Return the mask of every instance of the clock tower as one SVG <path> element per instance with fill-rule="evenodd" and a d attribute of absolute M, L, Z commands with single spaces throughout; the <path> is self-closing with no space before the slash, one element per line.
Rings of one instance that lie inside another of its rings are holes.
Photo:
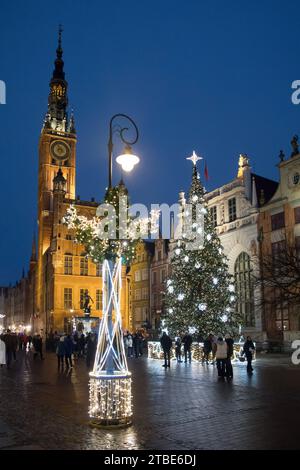
<path fill-rule="evenodd" d="M 66 192 L 65 197 L 68 199 L 75 199 L 75 175 L 76 153 L 76 133 L 73 113 L 68 118 L 68 84 L 65 79 L 64 64 L 62 57 L 63 53 L 61 40 L 62 28 L 59 26 L 58 44 L 53 74 L 50 83 L 50 90 L 48 100 L 48 110 L 45 117 L 39 141 L 38 193 L 38 258 L 37 281 L 37 296 L 36 303 L 39 314 L 42 303 L 43 267 L 43 256 L 50 246 L 54 219 L 53 194 L 53 180 L 60 169 L 66 181 Z"/>

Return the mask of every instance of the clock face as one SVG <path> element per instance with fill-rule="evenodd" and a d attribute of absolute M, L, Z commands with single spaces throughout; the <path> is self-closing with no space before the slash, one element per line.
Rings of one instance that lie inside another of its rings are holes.
<path fill-rule="evenodd" d="M 51 143 L 50 149 L 52 157 L 61 162 L 67 160 L 69 157 L 70 153 L 70 149 L 69 145 L 62 141 L 55 141 Z"/>

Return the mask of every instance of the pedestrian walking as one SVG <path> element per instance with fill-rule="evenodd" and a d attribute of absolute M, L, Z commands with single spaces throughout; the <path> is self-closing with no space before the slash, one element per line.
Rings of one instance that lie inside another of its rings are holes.
<path fill-rule="evenodd" d="M 0 366 L 3 367 L 6 363 L 6 346 L 4 341 L 1 336 L 0 339 Z"/>
<path fill-rule="evenodd" d="M 62 335 L 57 343 L 56 351 L 58 368 L 59 370 L 61 365 L 62 369 L 64 368 L 65 347 L 65 343 L 64 341 L 65 337 L 63 336 Z"/>
<path fill-rule="evenodd" d="M 191 362 L 191 354 L 192 336 L 188 333 L 186 333 L 182 340 L 182 342 L 184 346 L 184 361 L 186 364 L 188 359 L 190 364 Z"/>
<path fill-rule="evenodd" d="M 40 359 L 43 360 L 44 360 L 43 353 L 43 342 L 42 337 L 40 334 L 36 334 L 33 339 L 33 344 L 35 352 L 34 353 L 34 360 L 40 353 Z"/>
<path fill-rule="evenodd" d="M 125 334 L 124 334 L 123 338 L 125 353 L 126 356 L 128 356 L 128 332 Z"/>
<path fill-rule="evenodd" d="M 227 344 L 223 339 L 221 336 L 219 336 L 216 345 L 216 353 L 215 355 L 217 364 L 218 376 L 219 377 L 223 379 L 224 379 L 226 371 L 226 365 L 228 348 Z"/>
<path fill-rule="evenodd" d="M 10 330 L 8 329 L 6 334 L 2 338 L 5 344 L 6 348 L 6 364 L 7 368 L 10 368 L 10 366 L 13 354 L 14 344 L 14 340 Z"/>
<path fill-rule="evenodd" d="M 163 334 L 160 340 L 161 345 L 163 350 L 164 356 L 164 362 L 163 367 L 167 368 L 168 366 L 170 369 L 170 352 L 172 345 L 172 341 L 169 335 L 168 336 L 166 332 L 163 332 Z"/>
<path fill-rule="evenodd" d="M 12 333 L 12 341 L 13 348 L 12 350 L 13 358 L 16 362 L 17 359 L 16 354 L 18 347 L 18 337 L 16 333 Z"/>
<path fill-rule="evenodd" d="M 128 345 L 128 358 L 133 357 L 133 338 L 131 334 L 129 333 L 127 337 Z"/>
<path fill-rule="evenodd" d="M 182 342 L 181 344 L 181 339 L 179 336 L 175 338 L 175 353 L 177 362 L 180 363 L 182 362 L 181 355 L 181 350 Z"/>
<path fill-rule="evenodd" d="M 245 354 L 247 361 L 247 372 L 250 374 L 252 374 L 253 370 L 252 365 L 253 354 L 255 350 L 255 347 L 253 342 L 250 336 L 247 336 L 246 341 L 244 344 L 243 349 L 243 354 Z"/>
<path fill-rule="evenodd" d="M 93 333 L 92 333 L 88 335 L 87 345 L 87 349 L 86 362 L 87 367 L 90 367 L 91 365 L 94 361 L 96 352 L 97 344 L 96 339 L 96 335 Z"/>
<path fill-rule="evenodd" d="M 212 350 L 212 335 L 210 334 L 204 341 L 203 348 L 203 352 L 202 363 L 203 365 L 205 361 L 207 365 L 209 362 L 209 355 L 211 354 Z"/>
<path fill-rule="evenodd" d="M 225 341 L 227 345 L 227 351 L 226 370 L 226 375 L 227 379 L 232 379 L 233 377 L 233 369 L 231 361 L 231 359 L 233 355 L 233 347 L 234 343 L 233 338 L 229 335 L 231 334 L 226 334 L 225 337 Z"/>
<path fill-rule="evenodd" d="M 70 335 L 69 334 L 64 338 L 65 348 L 65 363 L 67 368 L 73 368 L 72 360 L 72 356 L 74 348 L 73 346 L 73 342 Z"/>

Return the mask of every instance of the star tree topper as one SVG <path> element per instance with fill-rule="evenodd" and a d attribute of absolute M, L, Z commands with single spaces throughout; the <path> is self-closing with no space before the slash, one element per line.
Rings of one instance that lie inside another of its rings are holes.
<path fill-rule="evenodd" d="M 197 155 L 195 151 L 193 151 L 193 154 L 189 157 L 185 158 L 188 160 L 191 160 L 192 161 L 194 166 L 196 166 L 197 161 L 201 160 L 202 159 L 204 158 L 200 156 L 200 157 Z"/>

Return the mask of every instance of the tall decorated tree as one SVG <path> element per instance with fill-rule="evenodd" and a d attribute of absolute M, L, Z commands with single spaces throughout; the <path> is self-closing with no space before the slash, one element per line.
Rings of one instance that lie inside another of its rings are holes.
<path fill-rule="evenodd" d="M 187 204 L 183 205 L 181 214 L 182 222 L 181 236 L 178 238 L 172 251 L 171 262 L 171 275 L 166 282 L 165 305 L 165 325 L 172 336 L 187 331 L 194 332 L 199 335 L 204 336 L 210 333 L 218 334 L 227 332 L 232 334 L 236 333 L 241 320 L 235 312 L 235 290 L 232 278 L 228 271 L 227 259 L 223 252 L 222 245 L 214 227 L 210 212 L 207 207 L 204 189 L 197 171 L 196 163 L 200 158 L 194 153 L 191 159 L 193 163 L 193 174 Z"/>

